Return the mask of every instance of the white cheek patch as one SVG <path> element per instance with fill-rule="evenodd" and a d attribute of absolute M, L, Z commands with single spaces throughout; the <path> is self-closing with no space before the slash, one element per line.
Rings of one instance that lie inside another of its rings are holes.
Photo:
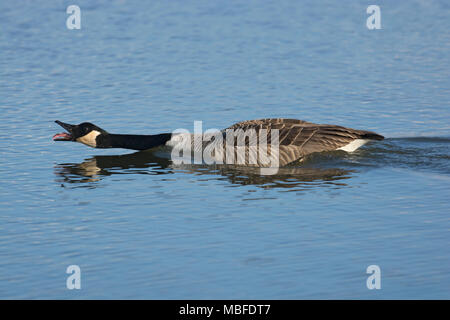
<path fill-rule="evenodd" d="M 92 131 L 85 135 L 76 139 L 76 141 L 84 144 L 91 147 L 95 148 L 97 144 L 96 141 L 96 137 L 101 133 L 93 129 L 93 131 Z"/>

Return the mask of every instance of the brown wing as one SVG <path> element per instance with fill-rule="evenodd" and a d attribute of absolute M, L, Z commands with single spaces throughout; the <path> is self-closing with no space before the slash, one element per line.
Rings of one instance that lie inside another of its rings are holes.
<path fill-rule="evenodd" d="M 244 130 L 247 128 L 256 128 L 267 129 L 273 126 L 279 128 L 288 126 L 305 125 L 316 125 L 306 121 L 296 119 L 278 118 L 266 118 L 264 119 L 252 120 L 242 121 L 234 124 L 226 129 L 236 129 L 240 128 Z"/>
<path fill-rule="evenodd" d="M 261 128 L 267 130 L 267 143 L 271 144 L 271 129 L 279 129 L 279 166 L 284 166 L 307 155 L 315 152 L 332 151 L 342 147 L 357 139 L 370 139 L 381 140 L 383 137 L 375 133 L 368 131 L 357 130 L 334 125 L 326 125 L 316 124 L 296 119 L 268 118 L 269 119 L 251 120 L 237 123 L 226 129 L 241 129 L 244 131 L 251 129 L 255 129 L 259 136 Z"/>

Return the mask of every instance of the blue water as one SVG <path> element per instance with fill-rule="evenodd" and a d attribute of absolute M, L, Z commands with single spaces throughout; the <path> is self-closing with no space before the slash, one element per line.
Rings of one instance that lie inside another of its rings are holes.
<path fill-rule="evenodd" d="M 301 1 L 122 1 L 0 1 L 0 298 L 59 299 L 127 298 L 142 299 L 307 299 L 312 298 L 389 299 L 450 299 L 450 221 L 449 217 L 450 149 L 450 7 L 447 1 L 380 1 L 382 30 L 367 30 L 367 2 Z M 53 120 L 75 123 L 90 121 L 111 132 L 145 134 L 168 132 L 182 127 L 192 131 L 195 119 L 203 121 L 203 128 L 224 128 L 238 121 L 272 116 L 294 118 L 376 131 L 388 139 L 365 146 L 353 154 L 334 153 L 311 156 L 302 165 L 292 166 L 269 178 L 245 169 L 225 169 L 200 165 L 179 167 L 151 152 L 134 153 L 121 149 L 98 150 L 74 143 L 52 142 L 52 135 L 62 131 Z M 81 30 L 66 29 L 66 7 L 74 3 L 81 7 Z M 81 269 L 81 290 L 66 289 L 66 267 L 77 264 Z M 378 265 L 381 270 L 381 290 L 367 290 L 367 266 Z"/>

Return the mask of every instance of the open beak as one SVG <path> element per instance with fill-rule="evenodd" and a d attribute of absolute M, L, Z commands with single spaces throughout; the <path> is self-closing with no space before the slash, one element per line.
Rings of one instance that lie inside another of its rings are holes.
<path fill-rule="evenodd" d="M 68 132 L 64 132 L 56 134 L 53 136 L 53 140 L 56 141 L 73 141 L 73 131 L 76 126 L 74 125 L 69 124 L 56 120 L 55 122 L 66 130 Z"/>

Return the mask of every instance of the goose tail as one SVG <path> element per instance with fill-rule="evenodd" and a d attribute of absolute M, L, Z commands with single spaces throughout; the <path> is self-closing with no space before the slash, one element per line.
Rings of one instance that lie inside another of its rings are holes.
<path fill-rule="evenodd" d="M 374 132 L 368 131 L 362 131 L 361 138 L 361 139 L 374 140 L 383 140 L 384 138 L 385 137 Z"/>

